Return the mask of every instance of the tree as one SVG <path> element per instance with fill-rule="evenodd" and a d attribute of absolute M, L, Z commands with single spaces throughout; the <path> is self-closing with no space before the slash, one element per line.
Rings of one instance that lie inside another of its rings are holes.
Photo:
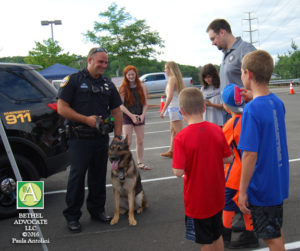
<path fill-rule="evenodd" d="M 93 31 L 88 31 L 84 34 L 87 39 L 93 43 L 104 48 L 109 52 L 110 60 L 118 60 L 118 64 L 113 66 L 119 69 L 123 69 L 124 66 L 130 64 L 134 64 L 138 66 L 138 64 L 148 64 L 148 59 L 152 58 L 161 53 L 158 48 L 164 48 L 164 42 L 160 37 L 158 32 L 150 31 L 150 27 L 146 24 L 145 20 L 137 20 L 130 15 L 129 13 L 125 12 L 125 8 L 118 9 L 117 4 L 113 3 L 108 8 L 108 10 L 99 14 L 100 22 L 95 22 Z"/>
<path fill-rule="evenodd" d="M 56 63 L 60 63 L 65 65 L 69 65 L 74 64 L 74 62 L 78 61 L 79 57 L 73 54 L 69 56 L 69 53 L 62 53 L 63 49 L 58 45 L 58 41 L 53 41 L 49 38 L 48 40 L 44 40 L 43 44 L 39 42 L 35 42 L 36 46 L 32 51 L 29 51 L 29 56 L 25 57 L 25 62 L 29 64 L 34 64 L 43 66 L 45 68 L 50 66 Z"/>
<path fill-rule="evenodd" d="M 280 55 L 278 55 L 278 60 L 275 65 L 274 69 L 274 73 L 278 74 L 280 77 L 284 79 L 295 78 L 299 77 L 300 71 L 300 51 L 299 51 L 297 46 L 293 40 L 291 44 L 292 51 L 288 51 L 288 54 Z"/>
<path fill-rule="evenodd" d="M 23 63 L 23 64 L 25 63 L 24 59 L 26 58 L 22 56 L 14 56 L 12 57 L 6 57 L 0 58 L 0 62 L 16 63 Z"/>

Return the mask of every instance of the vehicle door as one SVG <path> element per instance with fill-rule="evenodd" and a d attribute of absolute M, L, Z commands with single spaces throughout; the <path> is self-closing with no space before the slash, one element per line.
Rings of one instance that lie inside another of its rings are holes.
<path fill-rule="evenodd" d="M 159 74 L 155 75 L 156 88 L 156 92 L 164 92 L 166 87 L 167 81 L 165 74 Z"/>

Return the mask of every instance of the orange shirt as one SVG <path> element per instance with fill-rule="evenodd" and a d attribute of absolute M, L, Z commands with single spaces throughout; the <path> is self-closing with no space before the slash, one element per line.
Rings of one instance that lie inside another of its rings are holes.
<path fill-rule="evenodd" d="M 234 155 L 234 159 L 233 163 L 225 165 L 225 180 L 226 184 L 225 186 L 232 189 L 239 190 L 240 181 L 241 175 L 241 155 L 240 150 L 237 149 L 237 148 L 239 141 L 241 129 L 241 120 L 242 114 L 238 114 L 227 121 L 225 125 L 223 127 L 223 132 L 227 141 L 228 145 L 233 149 Z"/>

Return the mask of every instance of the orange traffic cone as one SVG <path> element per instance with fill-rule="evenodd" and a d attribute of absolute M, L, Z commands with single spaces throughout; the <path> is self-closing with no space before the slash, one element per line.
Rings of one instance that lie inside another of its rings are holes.
<path fill-rule="evenodd" d="M 165 104 L 164 101 L 164 99 L 162 95 L 161 97 L 160 110 L 161 113 L 163 109 Z"/>
<path fill-rule="evenodd" d="M 291 81 L 290 84 L 289 94 L 294 94 L 295 92 L 294 91 L 293 84 Z"/>

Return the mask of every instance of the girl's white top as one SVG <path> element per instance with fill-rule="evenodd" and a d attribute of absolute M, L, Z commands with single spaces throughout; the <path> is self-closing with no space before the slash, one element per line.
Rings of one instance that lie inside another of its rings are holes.
<path fill-rule="evenodd" d="M 168 108 L 179 107 L 179 104 L 178 93 L 174 88 L 173 97 L 168 107 Z M 169 87 L 169 85 L 167 85 L 166 92 L 167 97 L 168 97 Z"/>

